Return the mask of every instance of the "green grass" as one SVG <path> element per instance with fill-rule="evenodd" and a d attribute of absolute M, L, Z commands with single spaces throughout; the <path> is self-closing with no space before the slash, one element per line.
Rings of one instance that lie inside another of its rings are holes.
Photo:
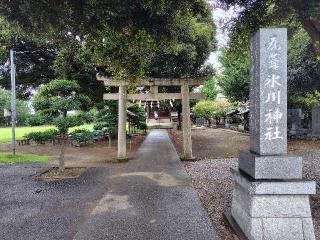
<path fill-rule="evenodd" d="M 30 154 L 23 154 L 17 153 L 14 158 L 13 154 L 12 156 L 12 153 L 4 152 L 0 152 L 0 163 L 11 163 L 30 162 L 47 162 L 51 159 L 50 158 L 49 156 L 42 156 Z"/>
<path fill-rule="evenodd" d="M 26 127 L 17 127 L 16 130 L 16 140 L 22 139 L 24 135 L 25 135 L 31 132 L 44 131 L 49 129 L 53 129 L 56 127 L 48 125 L 46 126 Z M 0 142 L 10 142 L 12 137 L 12 129 L 9 127 L 5 127 L 7 128 L 0 128 Z M 81 128 L 82 129 L 86 129 L 91 130 L 93 129 L 93 125 L 89 125 L 84 125 L 76 127 L 71 128 L 70 131 Z"/>

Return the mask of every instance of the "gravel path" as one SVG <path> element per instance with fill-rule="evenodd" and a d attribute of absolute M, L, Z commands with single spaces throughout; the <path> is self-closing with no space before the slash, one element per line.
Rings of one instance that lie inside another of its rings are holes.
<path fill-rule="evenodd" d="M 223 213 L 226 208 L 231 206 L 233 184 L 231 179 L 230 168 L 238 166 L 238 153 L 240 149 L 249 149 L 249 136 L 237 132 L 221 129 L 207 129 L 203 130 L 192 130 L 193 152 L 195 157 L 202 160 L 195 162 L 184 163 L 187 172 L 191 175 L 194 186 L 211 219 L 214 224 L 218 234 L 221 239 L 226 240 L 233 239 L 232 232 L 228 225 L 223 221 Z M 300 140 L 290 140 L 288 143 L 288 149 L 290 153 L 304 157 L 304 178 L 311 180 L 317 181 L 317 194 L 310 197 L 310 200 L 316 235 L 316 239 L 320 239 L 320 149 L 320 141 Z M 170 136 L 177 150 L 181 155 L 182 147 L 182 131 L 170 130 Z"/>
<path fill-rule="evenodd" d="M 226 224 L 223 219 L 223 213 L 226 208 L 231 206 L 233 184 L 231 178 L 230 167 L 237 167 L 238 163 L 238 158 L 225 158 L 223 159 L 209 159 L 196 162 L 185 163 L 185 168 L 192 178 L 193 184 L 212 221 L 214 224 L 220 238 L 225 240 L 234 239 L 231 230 Z M 296 154 L 304 157 L 304 176 L 305 178 L 317 181 L 317 195 L 311 196 L 310 200 L 316 235 L 316 239 L 320 239 L 320 190 L 319 186 L 320 182 L 320 171 L 319 173 L 320 165 L 320 151 L 317 152 L 301 153 Z"/>
<path fill-rule="evenodd" d="M 191 175 L 192 179 L 193 185 L 197 191 L 199 196 L 207 211 L 210 217 L 220 238 L 225 240 L 234 239 L 231 234 L 231 230 L 225 223 L 223 219 L 223 213 L 226 208 L 231 206 L 233 184 L 231 180 L 230 167 L 237 167 L 237 159 L 231 158 L 226 159 L 211 159 L 194 162 L 186 163 L 185 165 L 187 172 Z"/>

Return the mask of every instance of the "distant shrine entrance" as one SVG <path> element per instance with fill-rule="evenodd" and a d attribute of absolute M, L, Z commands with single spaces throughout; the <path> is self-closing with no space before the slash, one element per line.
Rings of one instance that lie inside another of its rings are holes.
<path fill-rule="evenodd" d="M 166 100 L 172 101 L 181 100 L 182 110 L 181 116 L 182 118 L 183 144 L 183 159 L 193 159 L 192 151 L 191 130 L 190 105 L 190 99 L 203 99 L 204 97 L 202 93 L 196 93 L 190 92 L 190 87 L 197 86 L 204 84 L 204 79 L 157 79 L 151 78 L 142 80 L 135 84 L 137 88 L 142 87 L 147 89 L 138 93 L 128 93 L 128 89 L 129 81 L 118 81 L 111 78 L 98 75 L 98 80 L 103 81 L 106 87 L 118 87 L 118 93 L 105 93 L 103 98 L 106 100 L 118 100 L 118 158 L 119 159 L 123 159 L 127 158 L 126 133 L 126 120 L 127 116 L 126 109 L 126 105 L 127 101 L 140 101 L 146 108 L 148 121 L 157 121 L 166 120 L 172 121 L 172 118 L 177 118 L 176 113 L 172 113 L 169 106 L 160 104 L 161 101 Z M 176 92 L 162 92 L 158 90 L 164 87 L 174 87 L 180 91 Z"/>
<path fill-rule="evenodd" d="M 147 115 L 147 121 L 151 120 L 162 120 L 160 119 L 167 120 L 171 120 L 171 110 L 170 106 L 161 104 L 159 100 L 155 101 L 147 101 L 145 102 Z M 160 122 L 162 121 L 158 121 Z"/>

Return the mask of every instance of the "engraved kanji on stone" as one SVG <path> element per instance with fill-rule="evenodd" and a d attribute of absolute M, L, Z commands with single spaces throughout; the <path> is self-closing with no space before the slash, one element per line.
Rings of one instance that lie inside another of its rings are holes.
<path fill-rule="evenodd" d="M 269 127 L 271 128 L 268 128 L 266 133 L 265 134 L 265 139 L 270 141 L 278 139 L 283 139 L 283 136 L 281 136 L 281 133 L 278 126 L 274 127 L 276 128 Z"/>
<path fill-rule="evenodd" d="M 275 111 L 271 110 L 266 114 L 265 115 L 265 122 L 269 123 L 270 125 L 274 122 L 278 124 L 280 119 L 281 121 L 283 114 L 279 109 L 278 107 Z"/>
<path fill-rule="evenodd" d="M 278 70 L 279 68 L 279 57 L 278 59 L 279 54 L 277 53 L 272 53 L 271 55 L 270 53 L 269 60 L 269 68 L 274 70 Z"/>
<path fill-rule="evenodd" d="M 278 103 L 276 104 L 281 104 L 281 92 L 279 89 L 277 92 L 271 91 L 273 92 L 268 92 L 267 97 L 265 101 L 265 103 L 276 102 Z"/>
<path fill-rule="evenodd" d="M 277 74 L 272 74 L 271 76 L 267 78 L 265 85 L 266 86 L 271 86 L 269 87 L 273 88 L 277 85 L 278 86 L 282 86 L 280 85 L 282 84 L 277 81 L 280 80 L 280 76 L 276 75 Z"/>
<path fill-rule="evenodd" d="M 279 45 L 276 37 L 272 37 L 271 36 L 270 41 L 267 48 L 269 50 L 281 50 L 281 46 Z"/>

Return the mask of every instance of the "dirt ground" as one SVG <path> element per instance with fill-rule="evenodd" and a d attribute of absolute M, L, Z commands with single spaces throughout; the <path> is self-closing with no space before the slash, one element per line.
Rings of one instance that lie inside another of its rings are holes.
<path fill-rule="evenodd" d="M 249 136 L 244 134 L 233 131 L 221 129 L 207 129 L 205 130 L 192 130 L 193 152 L 194 156 L 199 160 L 195 162 L 183 162 L 187 172 L 191 175 L 193 184 L 216 229 L 219 236 L 224 240 L 234 240 L 233 232 L 224 220 L 223 215 L 224 211 L 231 206 L 233 183 L 231 179 L 230 168 L 236 168 L 238 165 L 238 153 L 240 149 L 249 149 Z M 310 197 L 310 203 L 315 229 L 316 239 L 320 239 L 320 160 L 320 141 L 304 140 L 290 140 L 288 143 L 288 151 L 304 158 L 304 165 L 303 171 L 305 179 L 314 180 L 317 182 L 317 194 Z M 169 130 L 171 139 L 172 139 L 176 148 L 181 154 L 182 150 L 182 135 L 181 131 Z"/>
<path fill-rule="evenodd" d="M 249 149 L 249 135 L 231 130 L 222 128 L 214 129 L 209 128 L 207 129 L 192 130 L 192 143 L 193 155 L 198 159 L 208 159 L 221 158 L 238 157 L 240 150 L 245 149 Z M 320 149 L 320 141 L 304 140 L 288 140 L 288 152 L 309 152 L 315 150 Z M 169 130 L 170 136 L 174 143 L 176 148 L 181 155 L 182 151 L 182 131 L 172 129 Z"/>
<path fill-rule="evenodd" d="M 102 166 L 104 163 L 112 161 L 116 158 L 117 154 L 117 139 L 111 141 L 111 146 L 109 146 L 109 142 L 106 140 L 90 143 L 87 144 L 80 147 L 75 147 L 70 144 L 66 147 L 65 152 L 65 162 L 67 167 L 87 167 Z M 54 145 L 51 143 L 44 144 L 37 144 L 23 145 L 21 146 L 17 145 L 17 152 L 51 156 L 52 160 L 49 162 L 53 164 L 58 164 L 58 160 L 60 148 L 59 145 Z M 140 135 L 127 140 L 128 158 L 132 157 L 136 150 L 143 141 L 146 136 Z M 11 147 L 10 143 L 0 143 L 0 151 L 11 151 Z"/>

